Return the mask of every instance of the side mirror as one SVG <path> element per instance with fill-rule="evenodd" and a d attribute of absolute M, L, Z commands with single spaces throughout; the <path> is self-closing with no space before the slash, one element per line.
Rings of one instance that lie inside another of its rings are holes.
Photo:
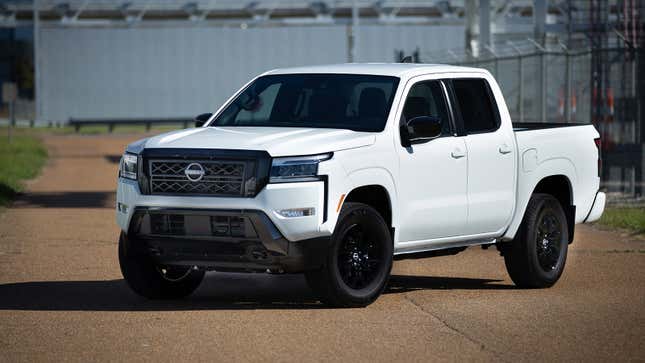
<path fill-rule="evenodd" d="M 204 113 L 195 117 L 195 127 L 201 127 L 210 119 L 213 114 L 211 113 Z"/>
<path fill-rule="evenodd" d="M 442 123 L 440 118 L 433 116 L 419 116 L 409 120 L 401 125 L 401 137 L 403 146 L 408 147 L 414 144 L 424 143 L 441 135 L 442 131 Z"/>

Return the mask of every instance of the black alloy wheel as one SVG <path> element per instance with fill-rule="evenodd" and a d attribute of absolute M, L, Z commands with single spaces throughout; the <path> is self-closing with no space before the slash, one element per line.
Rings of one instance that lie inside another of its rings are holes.
<path fill-rule="evenodd" d="M 501 249 L 509 276 L 518 287 L 529 288 L 543 288 L 552 286 L 558 281 L 563 272 L 565 266 L 569 241 L 568 224 L 563 208 L 557 198 L 547 194 L 534 194 L 529 201 L 521 224 L 513 241 L 503 244 Z"/>
<path fill-rule="evenodd" d="M 375 301 L 384 289 L 389 278 L 393 259 L 393 247 L 391 230 L 379 212 L 369 205 L 353 202 L 346 202 L 342 208 L 322 266 L 314 270 L 306 271 L 305 275 L 309 285 L 325 304 L 338 307 L 364 307 Z"/>
<path fill-rule="evenodd" d="M 539 263 L 543 270 L 547 272 L 555 269 L 559 260 L 561 248 L 562 230 L 562 226 L 554 212 L 550 208 L 542 211 L 538 218 L 536 236 L 536 251 Z"/>
<path fill-rule="evenodd" d="M 357 224 L 354 224 L 348 227 L 343 234 L 341 246 L 338 251 L 337 264 L 340 274 L 344 283 L 352 289 L 360 290 L 372 283 L 377 276 L 382 265 L 384 249 L 382 245 L 383 241 L 376 238 L 363 230 L 363 227 Z"/>

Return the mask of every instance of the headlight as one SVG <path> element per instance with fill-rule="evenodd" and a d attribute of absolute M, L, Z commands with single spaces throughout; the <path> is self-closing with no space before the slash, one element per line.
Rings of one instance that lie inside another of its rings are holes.
<path fill-rule="evenodd" d="M 271 169 L 269 182 L 272 183 L 309 181 L 320 180 L 317 176 L 318 170 L 318 164 L 322 161 L 328 160 L 332 157 L 332 153 L 298 157 L 291 157 L 277 158 L 273 159 Z"/>
<path fill-rule="evenodd" d="M 119 166 L 119 176 L 128 179 L 137 180 L 137 155 L 127 153 L 122 156 Z"/>

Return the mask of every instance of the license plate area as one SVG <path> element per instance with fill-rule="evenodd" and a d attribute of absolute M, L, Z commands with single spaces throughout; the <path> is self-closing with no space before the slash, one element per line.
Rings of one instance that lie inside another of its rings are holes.
<path fill-rule="evenodd" d="M 226 238 L 251 239 L 259 237 L 250 219 L 244 216 L 220 214 L 216 215 L 182 214 L 172 213 L 150 213 L 142 215 L 137 234 L 142 236 L 157 237 L 205 238 Z"/>

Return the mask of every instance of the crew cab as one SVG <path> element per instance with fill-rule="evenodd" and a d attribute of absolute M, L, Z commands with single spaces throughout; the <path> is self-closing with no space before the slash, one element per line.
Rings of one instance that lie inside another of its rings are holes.
<path fill-rule="evenodd" d="M 599 132 L 590 124 L 522 123 L 513 124 L 499 86 L 487 70 L 443 65 L 403 64 L 346 64 L 271 70 L 248 82 L 215 112 L 198 116 L 195 128 L 171 132 L 138 141 L 127 147 L 119 166 L 116 219 L 120 227 L 119 258 L 123 277 L 135 292 L 147 298 L 181 298 L 197 289 L 207 270 L 305 274 L 307 282 L 323 302 L 334 306 L 368 306 L 385 289 L 394 260 L 455 254 L 470 246 L 497 246 L 513 282 L 519 287 L 538 288 L 553 286 L 564 270 L 568 246 L 573 240 L 575 224 L 596 221 L 604 210 L 605 194 L 599 191 L 601 158 Z"/>

